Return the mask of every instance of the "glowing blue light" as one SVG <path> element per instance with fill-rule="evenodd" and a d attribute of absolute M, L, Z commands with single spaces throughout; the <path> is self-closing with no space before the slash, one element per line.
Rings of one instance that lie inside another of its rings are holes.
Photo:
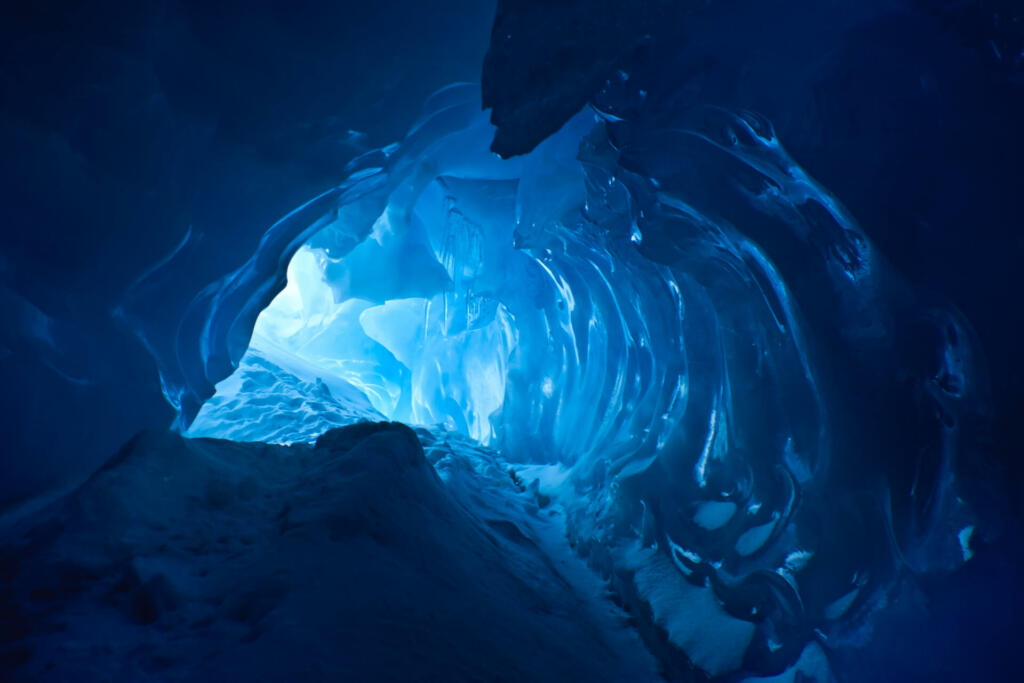
<path fill-rule="evenodd" d="M 487 150 L 493 131 L 474 96 L 427 114 L 402 143 L 373 158 L 345 184 L 302 208 L 329 207 L 272 244 L 292 244 L 285 287 L 262 309 L 236 376 L 223 381 L 189 433 L 283 441 L 309 440 L 339 420 L 386 418 L 461 433 L 499 450 L 550 499 L 558 499 L 574 536 L 609 549 L 594 559 L 608 572 L 628 572 L 675 644 L 708 672 L 733 671 L 755 639 L 760 652 L 818 653 L 802 638 L 857 610 L 864 597 L 896 584 L 883 553 L 836 553 L 828 525 L 847 528 L 826 506 L 841 483 L 828 476 L 833 458 L 862 456 L 829 431 L 829 398 L 819 384 L 798 302 L 814 302 L 829 343 L 842 343 L 884 369 L 893 314 L 871 245 L 839 203 L 794 164 L 767 124 L 713 109 L 690 128 L 638 132 L 637 148 L 614 149 L 602 129 L 608 121 L 581 114 L 527 156 L 502 162 Z M 967 561 L 971 556 L 969 514 L 958 508 L 928 511 L 931 521 L 955 517 L 957 524 L 904 534 L 903 561 Z M 200 343 L 205 378 L 246 312 L 263 289 L 248 298 L 216 294 Z M 940 355 L 959 393 L 940 396 L 945 408 L 955 413 L 970 394 L 971 351 L 950 341 Z M 802 259 L 821 257 L 797 293 L 771 258 L 798 244 Z M 864 497 L 846 505 L 894 538 L 892 510 Z M 750 187 L 694 183 L 709 169 L 739 167 L 759 181 Z M 243 288 L 270 258 L 259 253 L 221 286 Z M 711 652 L 700 633 L 702 619 L 722 634 L 732 649 Z M 805 593 L 806 576 L 866 576 L 852 585 L 828 581 Z M 699 606 L 697 620 L 680 605 Z M 935 497 L 951 507 L 954 494 Z M 830 562 L 827 572 L 804 570 Z M 949 476 L 937 488 L 956 486 Z"/>

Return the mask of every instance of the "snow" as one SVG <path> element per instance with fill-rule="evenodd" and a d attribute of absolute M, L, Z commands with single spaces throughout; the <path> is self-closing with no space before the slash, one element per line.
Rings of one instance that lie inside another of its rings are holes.
<path fill-rule="evenodd" d="M 13 643 L 26 661 L 17 669 L 17 680 L 371 680 L 394 681 L 465 680 L 658 680 L 654 662 L 605 593 L 605 585 L 571 552 L 557 519 L 545 516 L 513 483 L 491 453 L 466 451 L 451 441 L 435 459 L 449 483 L 442 483 L 410 428 L 392 423 L 364 423 L 327 432 L 314 445 L 279 446 L 184 438 L 168 432 L 143 432 L 82 486 L 47 508 L 18 521 L 18 545 L 3 548 L 3 559 L 18 554 L 3 601 L 3 614 L 28 627 Z"/>

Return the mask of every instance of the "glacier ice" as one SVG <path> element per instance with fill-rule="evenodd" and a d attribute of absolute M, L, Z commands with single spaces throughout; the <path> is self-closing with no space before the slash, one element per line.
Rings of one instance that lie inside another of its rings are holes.
<path fill-rule="evenodd" d="M 354 160 L 347 179 L 274 224 L 248 262 L 199 294 L 179 328 L 175 353 L 158 358 L 164 385 L 187 433 L 283 443 L 310 441 L 334 424 L 377 416 L 463 435 L 500 451 L 528 484 L 563 509 L 568 532 L 579 550 L 662 630 L 655 633 L 707 674 L 798 677 L 822 669 L 829 650 L 858 647 L 871 615 L 902 589 L 905 574 L 951 570 L 968 559 L 961 531 L 975 522 L 957 474 L 973 456 L 987 399 L 970 328 L 953 308 L 923 299 L 888 266 L 840 202 L 792 161 L 768 121 L 751 114 L 708 107 L 692 109 L 670 127 L 652 127 L 613 107 L 584 110 L 525 156 L 501 161 L 487 149 L 493 133 L 473 86 L 456 85 L 435 94 L 404 141 Z M 923 442 L 913 458 L 889 456 Z"/>

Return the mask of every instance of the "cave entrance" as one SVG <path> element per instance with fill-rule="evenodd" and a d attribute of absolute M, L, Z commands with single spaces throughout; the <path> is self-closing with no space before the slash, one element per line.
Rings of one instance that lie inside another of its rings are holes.
<path fill-rule="evenodd" d="M 368 181 L 369 193 L 385 188 L 374 202 L 325 216 L 289 258 L 286 286 L 259 312 L 247 350 L 233 373 L 203 406 L 189 430 L 190 435 L 285 443 L 309 441 L 330 427 L 362 420 L 386 419 L 455 431 L 519 460 L 565 463 L 601 479 L 639 458 L 648 464 L 673 431 L 687 403 L 687 370 L 683 356 L 682 292 L 673 271 L 637 250 L 642 237 L 623 198 L 626 189 L 604 165 L 615 164 L 603 157 L 580 163 L 581 145 L 596 123 L 583 113 L 527 157 L 502 161 L 485 151 L 491 127 L 472 126 L 423 148 L 406 160 L 391 159 L 388 180 Z M 361 177 L 383 177 L 380 167 Z"/>
<path fill-rule="evenodd" d="M 415 425 L 440 426 L 460 432 L 486 445 L 495 441 L 497 418 L 504 402 L 509 361 L 519 333 L 508 308 L 486 281 L 487 260 L 508 260 L 511 242 L 483 248 L 480 226 L 462 216 L 444 219 L 436 230 L 419 218 L 396 230 L 385 213 L 375 227 L 373 234 L 342 258 L 332 258 L 329 247 L 306 245 L 295 254 L 288 267 L 288 285 L 261 314 L 253 332 L 252 347 L 292 372 L 308 372 L 311 366 L 325 382 L 345 382 L 362 392 L 374 409 L 387 419 Z"/>
<path fill-rule="evenodd" d="M 519 322 L 513 310 L 524 298 L 535 299 L 545 273 L 528 254 L 514 249 L 513 227 L 517 182 L 513 180 L 464 179 L 438 176 L 423 189 L 408 212 L 389 207 L 378 217 L 370 234 L 352 249 L 344 226 L 327 227 L 296 252 L 287 266 L 287 285 L 258 316 L 248 351 L 239 366 L 243 373 L 257 357 L 263 370 L 256 379 L 230 378 L 218 386 L 218 394 L 204 406 L 189 432 L 197 436 L 223 433 L 222 419 L 247 420 L 240 412 L 247 402 L 253 411 L 274 407 L 268 395 L 280 391 L 283 374 L 321 385 L 358 417 L 390 420 L 457 431 L 484 445 L 494 445 L 501 430 L 501 412 L 506 399 L 510 366 L 522 362 Z M 530 383 L 542 400 L 554 397 L 556 379 L 548 374 Z M 238 409 L 230 416 L 216 412 L 234 394 Z M 276 431 L 276 441 L 300 440 L 309 433 L 297 428 L 293 440 Z M 262 391 L 267 400 L 252 400 Z"/>

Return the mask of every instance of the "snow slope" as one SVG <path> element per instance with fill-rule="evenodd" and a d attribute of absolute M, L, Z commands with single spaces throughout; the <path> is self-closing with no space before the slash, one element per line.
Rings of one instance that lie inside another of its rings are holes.
<path fill-rule="evenodd" d="M 604 587 L 571 552 L 558 525 L 498 462 L 438 438 L 429 441 L 430 464 L 414 431 L 396 423 L 363 423 L 328 431 L 314 445 L 284 446 L 184 438 L 172 432 L 143 431 L 79 488 L 43 510 L 10 522 L 0 537 L 17 540 L 0 550 L 0 662 L 15 680 L 62 681 L 271 680 L 559 680 L 656 680 L 655 663 L 616 608 L 603 595 Z"/>

